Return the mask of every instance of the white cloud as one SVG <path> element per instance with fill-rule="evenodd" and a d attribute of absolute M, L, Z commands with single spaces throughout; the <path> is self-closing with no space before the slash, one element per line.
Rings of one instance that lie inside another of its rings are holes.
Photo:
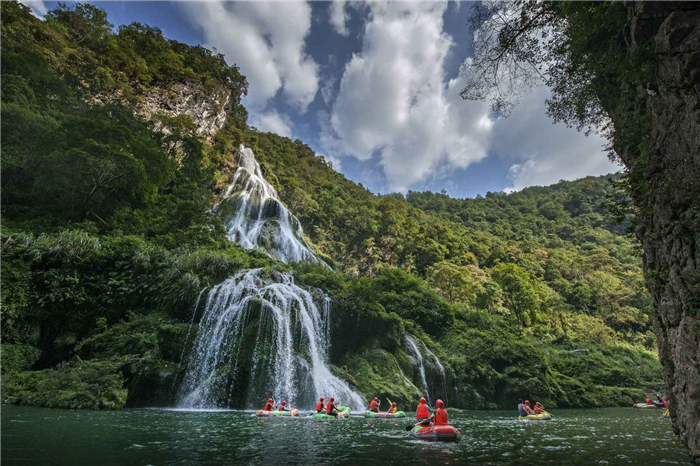
<path fill-rule="evenodd" d="M 272 132 L 282 136 L 291 137 L 292 135 L 292 122 L 288 115 L 281 114 L 274 110 L 263 114 L 255 114 L 251 117 L 250 124 L 262 132 Z"/>
<path fill-rule="evenodd" d="M 460 85 L 457 79 L 444 84 L 443 63 L 453 42 L 443 31 L 442 15 L 448 3 L 400 3 L 389 2 L 370 4 L 370 17 L 365 27 L 362 52 L 354 55 L 346 65 L 339 91 L 328 121 L 320 121 L 322 129 L 321 141 L 326 151 L 336 156 L 350 155 L 364 161 L 379 153 L 389 189 L 403 191 L 432 173 L 438 163 L 443 162 L 455 167 L 464 167 L 485 157 L 492 124 L 488 117 L 486 106 L 482 103 L 464 102 L 459 98 Z"/>
<path fill-rule="evenodd" d="M 333 169 L 338 172 L 341 172 L 342 168 L 342 164 L 341 159 L 332 156 L 321 154 L 317 154 L 317 156 L 322 157 L 326 160 L 326 161 L 331 163 Z"/>
<path fill-rule="evenodd" d="M 42 19 L 44 15 L 49 11 L 44 1 L 40 0 L 20 0 L 20 2 L 31 9 L 33 15 Z"/>
<path fill-rule="evenodd" d="M 188 11 L 192 21 L 202 28 L 207 47 L 214 47 L 224 54 L 228 62 L 237 64 L 249 81 L 249 94 L 243 102 L 253 113 L 262 111 L 271 99 L 281 91 L 289 103 L 303 114 L 314 99 L 318 89 L 318 66 L 305 51 L 305 39 L 311 28 L 311 6 L 306 2 L 215 2 L 190 2 L 182 4 Z"/>
<path fill-rule="evenodd" d="M 339 34 L 347 37 L 349 33 L 347 26 L 348 15 L 346 9 L 347 2 L 343 0 L 333 0 L 329 6 L 330 23 Z"/>
<path fill-rule="evenodd" d="M 508 191 L 517 191 L 529 186 L 553 184 L 561 180 L 571 180 L 590 175 L 600 175 L 618 171 L 620 167 L 609 162 L 603 148 L 606 144 L 606 140 L 600 136 L 593 134 L 588 137 L 562 124 L 553 125 L 551 119 L 546 116 L 544 101 L 551 93 L 545 88 L 538 88 L 521 98 L 520 104 L 516 107 L 509 118 L 497 120 L 494 125 L 495 136 L 490 150 L 506 159 L 514 162 L 509 171 L 509 182 Z"/>
<path fill-rule="evenodd" d="M 388 189 L 403 191 L 422 181 L 439 178 L 455 168 L 464 168 L 491 155 L 503 156 L 513 164 L 510 190 L 534 184 L 546 184 L 587 175 L 607 173 L 614 170 L 602 152 L 603 141 L 597 137 L 589 138 L 561 125 L 553 126 L 545 114 L 546 89 L 538 89 L 524 97 L 508 119 L 492 119 L 486 103 L 462 100 L 459 94 L 466 81 L 460 75 L 451 79 L 444 75 L 445 61 L 454 42 L 444 31 L 442 18 L 448 3 L 369 3 L 369 16 L 365 27 L 361 52 L 353 55 L 345 67 L 340 83 L 340 89 L 329 114 L 318 113 L 323 150 L 335 157 L 352 156 L 364 161 L 379 155 Z"/>

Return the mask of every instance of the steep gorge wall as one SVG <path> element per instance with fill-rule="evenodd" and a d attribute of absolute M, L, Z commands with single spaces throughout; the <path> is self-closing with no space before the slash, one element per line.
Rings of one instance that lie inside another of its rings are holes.
<path fill-rule="evenodd" d="M 630 26 L 627 37 L 628 45 L 631 50 L 652 39 L 658 66 L 656 83 L 639 83 L 643 96 L 637 95 L 636 107 L 639 114 L 647 112 L 651 118 L 651 134 L 647 150 L 617 149 L 630 171 L 634 202 L 641 212 L 636 233 L 643 244 L 645 276 L 655 309 L 655 327 L 665 380 L 670 398 L 674 428 L 690 449 L 696 464 L 700 464 L 700 138 L 700 4 L 693 2 L 629 2 Z"/>

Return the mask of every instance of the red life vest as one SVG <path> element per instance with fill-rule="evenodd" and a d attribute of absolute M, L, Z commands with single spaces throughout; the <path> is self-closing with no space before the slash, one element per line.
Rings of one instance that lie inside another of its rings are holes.
<path fill-rule="evenodd" d="M 319 401 L 316 406 L 316 410 L 317 412 L 321 412 L 322 411 L 324 407 L 323 406 L 323 402 L 321 402 Z"/>
<path fill-rule="evenodd" d="M 332 401 L 331 403 L 330 400 L 327 404 L 326 408 L 326 412 L 329 414 L 332 413 L 333 407 Z"/>
<path fill-rule="evenodd" d="M 430 417 L 430 414 L 427 405 L 422 403 L 418 405 L 416 419 L 426 418 Z"/>
<path fill-rule="evenodd" d="M 394 413 L 398 412 L 398 408 L 394 406 L 392 406 L 389 410 L 388 412 L 390 413 Z"/>
<path fill-rule="evenodd" d="M 369 407 L 370 410 L 377 409 L 378 407 L 378 406 L 377 402 L 373 400 L 370 404 Z"/>
<path fill-rule="evenodd" d="M 448 425 L 448 415 L 446 410 L 438 408 L 435 413 L 435 425 Z"/>
<path fill-rule="evenodd" d="M 278 409 L 278 411 L 284 411 L 283 405 L 282 407 L 281 405 Z"/>
<path fill-rule="evenodd" d="M 271 403 L 268 402 L 265 406 L 263 410 L 266 411 L 273 411 L 273 407 Z"/>

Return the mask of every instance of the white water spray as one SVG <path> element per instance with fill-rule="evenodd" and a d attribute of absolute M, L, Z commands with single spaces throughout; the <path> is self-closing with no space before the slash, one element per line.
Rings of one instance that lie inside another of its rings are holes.
<path fill-rule="evenodd" d="M 216 408 L 245 403 L 250 407 L 257 406 L 270 395 L 300 408 L 311 408 L 320 396 L 333 397 L 354 410 L 362 410 L 365 401 L 343 381 L 331 373 L 329 365 L 331 299 L 320 292 L 315 299 L 311 293 L 295 285 L 291 274 L 256 270 L 242 270 L 215 287 L 208 293 L 182 385 L 179 392 L 179 408 Z M 229 239 L 246 248 L 263 248 L 272 256 L 286 262 L 310 261 L 323 263 L 305 240 L 299 222 L 280 201 L 275 190 L 264 178 L 252 150 L 241 145 L 238 161 L 239 166 L 215 211 L 226 223 Z"/>
<path fill-rule="evenodd" d="M 223 195 L 223 200 L 215 206 L 215 211 L 224 219 L 228 232 L 229 239 L 247 249 L 261 248 L 267 251 L 270 255 L 287 263 L 305 261 L 323 263 L 305 239 L 302 228 L 298 220 L 281 202 L 275 189 L 263 176 L 261 168 L 252 150 L 241 145 L 238 158 L 238 167 Z"/>
<path fill-rule="evenodd" d="M 353 410 L 362 410 L 365 401 L 343 381 L 332 374 L 328 364 L 330 301 L 325 295 L 321 298 L 323 313 L 319 310 L 311 293 L 295 285 L 291 274 L 268 273 L 262 269 L 242 271 L 213 288 L 207 298 L 180 394 L 179 408 L 207 408 L 228 406 L 230 400 L 222 399 L 222 393 L 230 393 L 240 363 L 246 323 L 259 317 L 248 387 L 266 389 L 266 393 L 257 393 L 249 397 L 252 403 L 271 395 L 277 400 L 286 400 L 294 407 L 309 408 L 321 396 L 333 396 Z"/>

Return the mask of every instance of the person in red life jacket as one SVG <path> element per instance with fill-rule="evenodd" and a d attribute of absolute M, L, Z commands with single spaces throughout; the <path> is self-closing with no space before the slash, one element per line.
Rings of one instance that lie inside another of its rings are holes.
<path fill-rule="evenodd" d="M 396 402 L 392 402 L 392 404 L 388 411 L 386 412 L 389 413 L 393 414 L 397 412 L 398 412 L 398 410 Z"/>
<path fill-rule="evenodd" d="M 667 409 L 669 408 L 668 395 L 664 395 L 663 400 L 664 407 Z"/>
<path fill-rule="evenodd" d="M 338 416 L 338 413 L 334 403 L 334 397 L 331 397 L 328 403 L 327 404 L 326 410 L 326 414 L 336 417 Z"/>
<path fill-rule="evenodd" d="M 448 425 L 448 414 L 444 407 L 444 402 L 439 399 L 436 402 L 436 409 L 434 414 L 431 419 L 434 425 L 439 426 L 444 426 Z"/>
<path fill-rule="evenodd" d="M 316 412 L 318 413 L 322 413 L 324 409 L 324 399 L 322 396 L 316 406 Z"/>
<path fill-rule="evenodd" d="M 287 411 L 291 410 L 285 405 L 287 404 L 286 401 L 283 400 L 281 403 L 281 404 L 278 409 L 278 411 Z"/>
<path fill-rule="evenodd" d="M 379 408 L 380 402 L 376 396 L 370 403 L 369 406 L 369 411 L 375 412 L 379 412 Z"/>
<path fill-rule="evenodd" d="M 653 404 L 651 399 L 648 395 L 647 397 L 646 395 L 645 402 L 647 405 L 651 405 Z"/>
<path fill-rule="evenodd" d="M 544 407 L 540 402 L 536 402 L 534 409 L 534 413 L 537 414 L 542 414 L 544 411 Z"/>
<path fill-rule="evenodd" d="M 525 400 L 524 407 L 525 411 L 528 415 L 533 414 L 534 414 L 534 412 L 530 406 L 530 404 L 529 400 Z"/>
<path fill-rule="evenodd" d="M 272 412 L 274 408 L 274 402 L 273 398 L 269 398 L 263 409 L 263 411 L 267 411 Z"/>
<path fill-rule="evenodd" d="M 424 421 L 431 418 L 431 414 L 426 402 L 425 398 L 422 397 L 417 407 L 416 414 L 416 419 L 419 421 Z"/>

